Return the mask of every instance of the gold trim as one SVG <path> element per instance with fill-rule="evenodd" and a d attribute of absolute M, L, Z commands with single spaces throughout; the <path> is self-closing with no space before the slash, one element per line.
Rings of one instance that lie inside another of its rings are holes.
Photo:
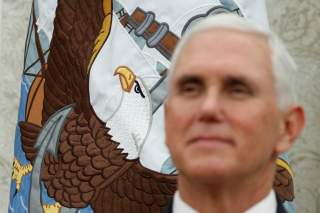
<path fill-rule="evenodd" d="M 103 7 L 105 16 L 110 14 L 112 10 L 112 0 L 104 0 L 103 3 Z"/>
<path fill-rule="evenodd" d="M 293 172 L 291 168 L 287 162 L 280 158 L 279 157 L 276 161 L 276 163 L 279 167 L 280 166 L 288 171 L 292 178 L 293 176 Z"/>
<path fill-rule="evenodd" d="M 104 0 L 103 3 L 103 8 L 105 16 L 104 20 L 103 21 L 102 27 L 98 36 L 95 41 L 95 45 L 93 49 L 91 58 L 89 63 L 87 72 L 89 72 L 94 61 L 101 49 L 107 39 L 109 35 L 111 30 L 112 20 L 112 1 L 110 0 Z"/>

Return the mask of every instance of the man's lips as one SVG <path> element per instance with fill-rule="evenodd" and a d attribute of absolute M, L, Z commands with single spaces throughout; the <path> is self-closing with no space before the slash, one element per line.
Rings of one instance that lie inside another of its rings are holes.
<path fill-rule="evenodd" d="M 211 136 L 201 135 L 199 136 L 194 137 L 190 140 L 190 144 L 207 144 L 208 146 L 217 145 L 233 145 L 234 143 L 232 139 L 226 137 L 216 136 Z"/>

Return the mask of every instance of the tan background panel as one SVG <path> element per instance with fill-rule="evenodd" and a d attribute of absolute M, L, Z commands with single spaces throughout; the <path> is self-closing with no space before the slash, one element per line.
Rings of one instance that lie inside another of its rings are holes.
<path fill-rule="evenodd" d="M 295 175 L 295 180 L 296 204 L 298 213 L 320 213 L 320 130 L 320 0 L 306 0 L 302 1 L 296 0 L 268 0 L 269 18 L 272 28 L 277 32 L 287 45 L 290 51 L 296 60 L 299 67 L 298 72 L 294 76 L 298 99 L 304 104 L 307 114 L 307 125 L 305 131 L 289 154 Z"/>
<path fill-rule="evenodd" d="M 307 113 L 307 126 L 303 134 L 298 140 L 296 145 L 289 154 L 291 159 L 295 177 L 296 204 L 298 213 L 320 213 L 320 116 L 320 22 L 320 0 L 267 0 L 270 21 L 272 29 L 277 32 L 287 45 L 290 51 L 296 60 L 300 70 L 294 75 L 298 98 L 305 106 Z M 12 161 L 13 157 L 13 145 L 20 93 L 20 85 L 23 60 L 24 45 L 31 4 L 31 0 L 0 0 L 0 82 L 0 192 L 1 196 L 0 203 L 0 212 L 7 212 Z"/>

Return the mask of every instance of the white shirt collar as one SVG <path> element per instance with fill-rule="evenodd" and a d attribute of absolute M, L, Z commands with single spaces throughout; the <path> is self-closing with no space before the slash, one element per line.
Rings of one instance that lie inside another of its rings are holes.
<path fill-rule="evenodd" d="M 182 200 L 180 195 L 179 191 L 177 191 L 174 196 L 173 209 L 173 213 L 197 213 L 197 211 L 195 210 Z"/>
<path fill-rule="evenodd" d="M 247 213 L 276 213 L 277 203 L 276 199 L 275 192 L 272 190 L 266 197 L 259 202 L 257 203 L 246 211 L 244 212 Z"/>
<path fill-rule="evenodd" d="M 276 213 L 277 204 L 276 199 L 275 192 L 272 190 L 266 197 L 244 212 L 247 213 Z M 174 196 L 173 209 L 173 213 L 197 213 L 197 211 L 195 210 L 182 200 L 180 195 L 178 191 L 177 191 Z"/>

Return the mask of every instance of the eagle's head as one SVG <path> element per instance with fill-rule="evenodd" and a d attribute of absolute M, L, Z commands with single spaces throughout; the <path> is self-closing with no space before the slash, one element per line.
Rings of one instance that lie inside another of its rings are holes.
<path fill-rule="evenodd" d="M 123 152 L 128 154 L 127 159 L 133 159 L 138 158 L 144 142 L 148 134 L 151 125 L 152 117 L 150 94 L 142 78 L 138 77 L 129 67 L 123 66 L 119 66 L 114 70 L 113 75 L 108 75 L 109 78 L 99 87 L 99 82 L 94 82 L 97 84 L 90 84 L 91 91 L 90 98 L 92 106 L 97 116 L 106 123 L 106 126 L 110 129 L 109 133 L 114 141 L 119 142 L 118 148 L 123 150 Z M 105 78 L 102 75 L 101 78 Z"/>

